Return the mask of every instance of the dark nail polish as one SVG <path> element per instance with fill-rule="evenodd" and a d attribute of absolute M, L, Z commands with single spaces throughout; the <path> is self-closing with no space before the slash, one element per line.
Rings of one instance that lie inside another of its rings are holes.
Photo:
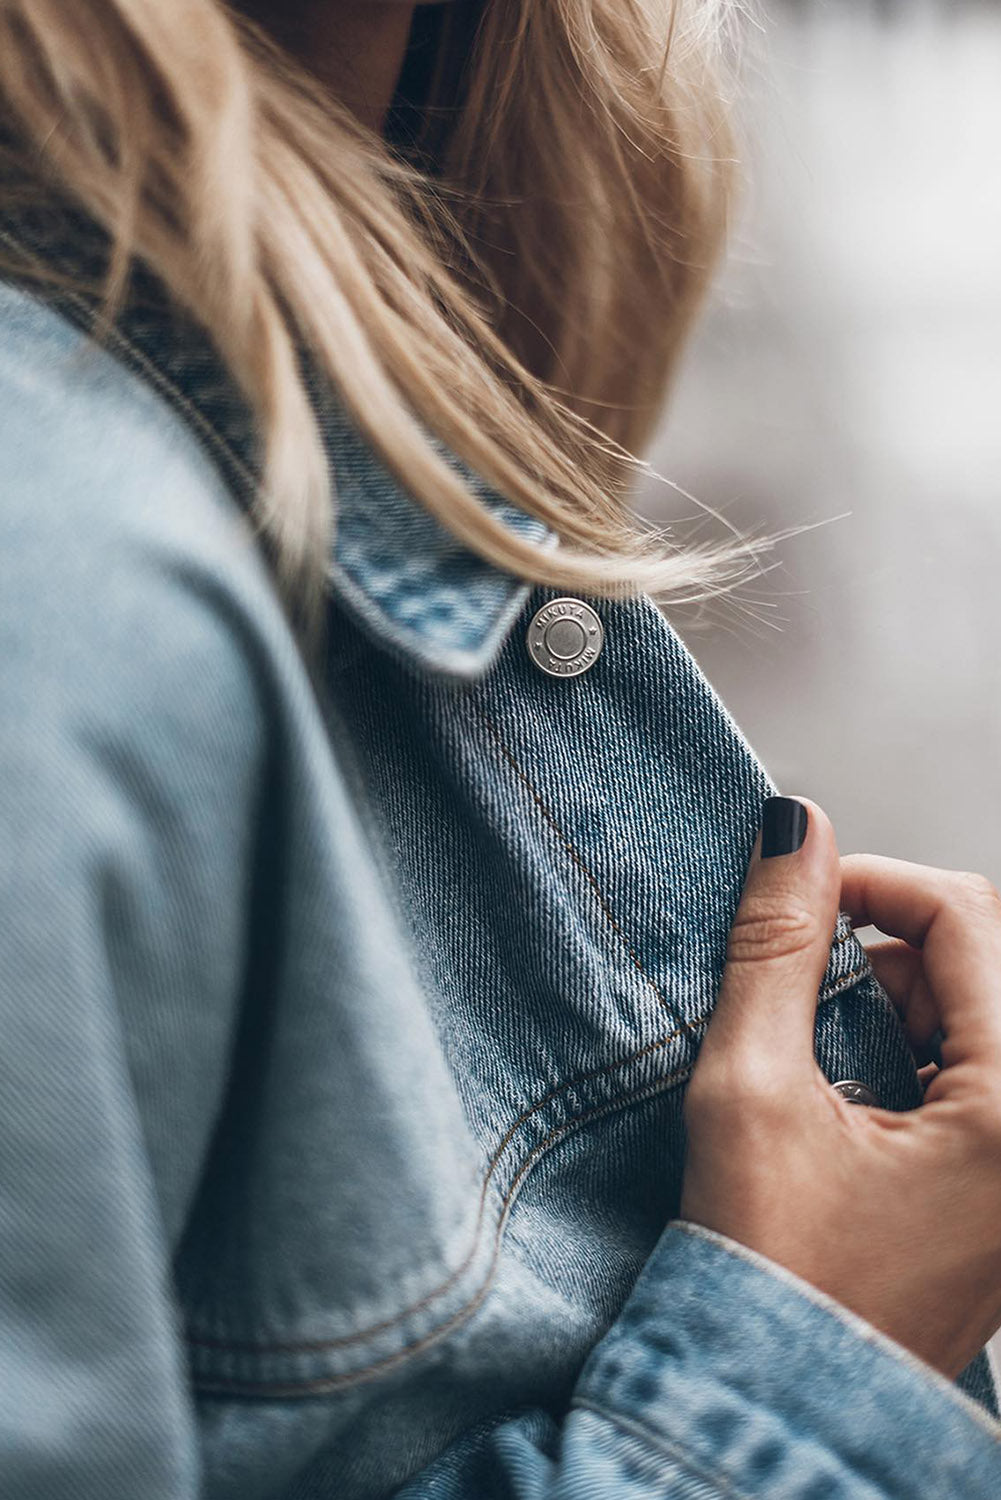
<path fill-rule="evenodd" d="M 808 826 L 808 814 L 806 806 L 795 798 L 773 797 L 766 800 L 763 811 L 761 858 L 767 858 L 791 854 L 801 848 L 805 840 Z"/>

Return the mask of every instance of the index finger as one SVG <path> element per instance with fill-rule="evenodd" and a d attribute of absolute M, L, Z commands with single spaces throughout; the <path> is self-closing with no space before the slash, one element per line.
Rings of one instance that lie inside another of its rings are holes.
<path fill-rule="evenodd" d="M 948 1042 L 948 1062 L 988 1054 L 992 1060 L 1001 1060 L 1001 895 L 982 877 L 864 853 L 842 857 L 841 905 L 856 926 L 871 924 L 921 951 L 925 980 L 936 1004 Z"/>

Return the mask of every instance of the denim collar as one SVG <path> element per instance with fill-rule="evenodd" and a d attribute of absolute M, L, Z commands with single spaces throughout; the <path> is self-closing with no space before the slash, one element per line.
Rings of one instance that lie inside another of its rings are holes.
<path fill-rule="evenodd" d="M 480 676 L 495 659 L 532 586 L 476 557 L 411 497 L 360 436 L 331 395 L 317 398 L 318 383 L 306 368 L 337 485 L 337 525 L 328 574 L 331 591 L 377 642 L 422 670 L 464 677 Z M 248 407 L 203 333 L 177 314 L 153 275 L 139 265 L 133 275 L 129 299 L 108 336 L 108 348 L 171 403 L 199 439 L 244 510 L 253 499 L 261 467 Z M 43 204 L 1 206 L 0 250 L 30 262 L 52 264 L 74 281 L 99 284 L 107 254 L 107 236 L 92 220 L 68 204 L 47 199 Z M 554 547 L 557 535 L 541 521 L 514 508 L 439 444 L 438 450 L 466 479 L 483 504 L 516 534 Z M 34 285 L 28 274 L 19 280 L 88 333 L 93 327 L 97 299 L 81 291 Z M 4 279 L 18 281 L 17 272 L 5 268 Z"/>
<path fill-rule="evenodd" d="M 343 485 L 339 485 L 338 529 L 329 576 L 333 590 L 375 639 L 425 669 L 462 677 L 480 676 L 492 664 L 523 606 L 532 586 L 473 555 L 422 509 L 403 495 L 379 494 L 376 516 L 368 504 L 346 504 Z M 556 535 L 535 519 L 487 494 L 481 497 L 514 533 L 554 545 Z"/>
<path fill-rule="evenodd" d="M 378 641 L 423 669 L 464 677 L 478 676 L 491 666 L 533 586 L 474 555 L 421 506 L 414 501 L 342 415 L 328 411 L 321 416 L 325 438 L 336 463 L 337 525 L 329 576 L 332 590 Z M 439 453 L 464 478 L 487 509 L 515 534 L 552 547 L 558 536 L 542 522 L 509 504 L 452 454 L 436 443 Z"/>

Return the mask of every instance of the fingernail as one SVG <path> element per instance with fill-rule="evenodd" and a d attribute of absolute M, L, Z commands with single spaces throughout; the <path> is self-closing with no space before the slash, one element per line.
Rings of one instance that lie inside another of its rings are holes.
<path fill-rule="evenodd" d="M 761 858 L 767 858 L 791 854 L 801 848 L 805 840 L 808 827 L 808 814 L 806 806 L 795 798 L 771 797 L 763 804 Z"/>

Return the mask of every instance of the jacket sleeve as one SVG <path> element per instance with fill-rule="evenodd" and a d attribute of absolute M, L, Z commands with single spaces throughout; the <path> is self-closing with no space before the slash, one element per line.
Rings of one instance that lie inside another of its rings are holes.
<path fill-rule="evenodd" d="M 156 413 L 138 425 L 92 363 L 86 403 L 70 400 L 63 377 L 81 389 L 81 371 L 30 329 L 21 342 L 18 303 L 0 341 L 0 1494 L 7 1500 L 192 1500 L 200 1491 L 195 1426 L 171 1290 L 170 1265 L 223 1093 L 240 990 L 250 846 L 266 734 L 258 685 L 233 627 L 239 603 L 223 596 L 218 563 L 237 543 L 206 501 L 205 479 L 157 431 Z M 82 406 L 100 435 L 72 430 Z"/>
<path fill-rule="evenodd" d="M 1001 1486 L 1001 1426 L 950 1382 L 846 1309 L 789 1272 L 731 1240 L 683 1221 L 668 1225 L 617 1321 L 592 1352 L 561 1424 L 542 1412 L 514 1413 L 498 1425 L 469 1433 L 398 1494 L 400 1500 L 649 1500 L 811 1500 L 819 1496 L 857 1500 L 913 1500 L 918 1496 L 989 1500 Z"/>

